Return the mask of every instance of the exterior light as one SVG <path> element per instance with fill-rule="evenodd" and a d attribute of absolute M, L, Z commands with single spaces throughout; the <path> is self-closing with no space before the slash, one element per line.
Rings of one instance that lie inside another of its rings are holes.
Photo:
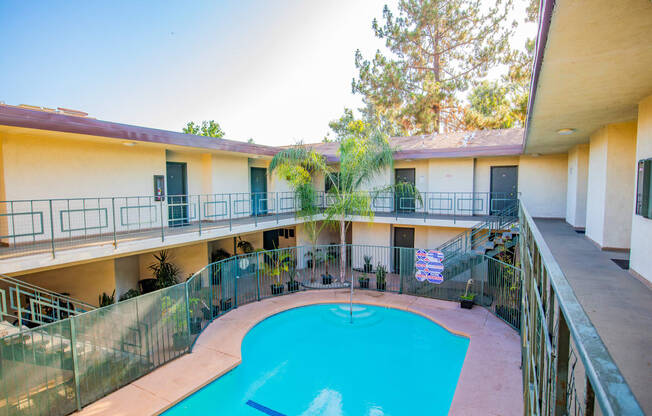
<path fill-rule="evenodd" d="M 572 134 L 576 132 L 576 129 L 570 128 L 563 128 L 561 129 L 560 129 L 556 132 L 560 135 L 568 135 Z"/>
<path fill-rule="evenodd" d="M 136 143 L 134 142 L 123 142 L 122 144 L 125 146 L 131 147 L 136 145 Z"/>

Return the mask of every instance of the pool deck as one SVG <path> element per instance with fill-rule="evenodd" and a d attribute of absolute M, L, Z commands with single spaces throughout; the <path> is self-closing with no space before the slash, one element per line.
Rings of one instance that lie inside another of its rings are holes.
<path fill-rule="evenodd" d="M 160 413 L 235 367 L 241 362 L 241 343 L 247 332 L 259 322 L 267 317 L 292 308 L 321 303 L 346 303 L 349 299 L 349 290 L 324 290 L 302 292 L 251 303 L 238 308 L 217 319 L 207 327 L 198 339 L 192 353 L 183 356 L 159 368 L 111 394 L 88 406 L 75 415 L 112 415 L 117 416 L 140 415 L 155 415 Z M 354 297 L 354 303 L 391 307 L 416 313 L 431 319 L 451 331 L 469 337 L 470 342 L 451 407 L 449 415 L 523 415 L 522 384 L 520 365 L 520 339 L 518 333 L 484 308 L 476 306 L 471 310 L 461 310 L 458 303 L 404 295 L 366 291 L 356 291 Z"/>

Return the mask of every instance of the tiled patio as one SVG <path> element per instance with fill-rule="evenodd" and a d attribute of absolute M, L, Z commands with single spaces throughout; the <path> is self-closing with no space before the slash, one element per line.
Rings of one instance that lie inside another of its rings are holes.
<path fill-rule="evenodd" d="M 292 308 L 321 303 L 344 303 L 349 301 L 349 290 L 323 290 L 296 293 L 291 295 L 272 298 L 248 304 L 232 311 L 210 324 L 198 339 L 193 352 L 175 360 L 85 408 L 77 415 L 112 415 L 117 416 L 158 414 L 235 367 L 241 362 L 241 342 L 248 331 L 259 322 L 269 316 Z M 518 333 L 484 308 L 476 307 L 471 310 L 460 310 L 458 303 L 389 293 L 356 291 L 353 302 L 374 305 L 392 307 L 420 314 L 438 323 L 453 332 L 470 337 L 469 346 L 450 411 L 450 415 L 519 415 L 523 413 L 521 372 L 520 367 L 520 341 Z"/>

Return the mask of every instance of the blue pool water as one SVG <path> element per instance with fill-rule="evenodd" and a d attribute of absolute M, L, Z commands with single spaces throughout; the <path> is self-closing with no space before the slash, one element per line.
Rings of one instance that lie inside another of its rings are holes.
<path fill-rule="evenodd" d="M 340 304 L 310 306 L 289 310 L 262 321 L 245 336 L 242 347 L 242 364 L 165 412 L 164 416 L 191 415 L 244 415 L 248 416 L 285 415 L 370 416 L 393 415 L 447 415 L 451 403 L 468 345 L 468 339 L 451 333 L 426 318 L 407 312 L 374 306 L 354 305 L 354 324 L 349 323 L 349 305 Z"/>

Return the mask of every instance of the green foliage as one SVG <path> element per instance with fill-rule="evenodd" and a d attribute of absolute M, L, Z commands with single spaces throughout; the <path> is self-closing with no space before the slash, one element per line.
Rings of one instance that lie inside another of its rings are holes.
<path fill-rule="evenodd" d="M 108 306 L 114 304 L 115 300 L 115 289 L 110 296 L 105 292 L 98 296 L 98 303 L 100 307 L 103 307 Z"/>
<path fill-rule="evenodd" d="M 263 267 L 263 271 L 266 275 L 274 277 L 276 285 L 280 285 L 282 281 L 280 281 L 282 273 L 289 271 L 292 265 L 292 253 L 288 250 L 278 250 L 272 252 L 269 258 L 269 260 L 264 263 Z"/>
<path fill-rule="evenodd" d="M 211 253 L 211 263 L 215 263 L 217 262 L 231 257 L 231 255 L 225 250 L 221 248 L 218 248 Z"/>
<path fill-rule="evenodd" d="M 519 119 L 513 108 L 508 96 L 509 92 L 508 87 L 496 81 L 484 81 L 474 88 L 469 97 L 470 107 L 465 113 L 465 123 L 467 127 L 475 129 L 491 129 L 512 128 Z"/>
<path fill-rule="evenodd" d="M 353 92 L 361 94 L 367 107 L 384 119 L 395 129 L 406 135 L 438 133 L 445 125 L 450 129 L 460 109 L 455 95 L 467 89 L 486 74 L 488 69 L 500 61 L 509 48 L 508 39 L 512 30 L 504 25 L 512 5 L 511 0 L 497 0 L 488 7 L 479 0 L 404 0 L 399 3 L 397 16 L 386 5 L 383 11 L 384 25 L 374 20 L 372 25 L 376 36 L 384 41 L 390 52 L 387 56 L 378 50 L 372 60 L 365 59 L 359 50 L 355 53 L 355 63 L 359 73 L 352 83 Z"/>
<path fill-rule="evenodd" d="M 139 290 L 135 289 L 129 289 L 129 290 L 120 296 L 119 301 L 123 301 L 129 299 L 139 296 L 141 294 Z"/>
<path fill-rule="evenodd" d="M 200 124 L 192 121 L 188 122 L 184 128 L 182 129 L 183 133 L 192 134 L 202 136 L 212 137 L 219 138 L 224 138 L 225 133 L 217 122 L 213 120 L 204 120 Z"/>
<path fill-rule="evenodd" d="M 238 237 L 238 239 L 237 248 L 241 250 L 244 254 L 249 254 L 254 252 L 254 248 L 252 244 L 248 241 L 242 239 L 242 237 Z"/>
<path fill-rule="evenodd" d="M 160 289 L 178 284 L 177 278 L 180 272 L 179 268 L 169 261 L 170 257 L 168 250 L 163 250 L 153 256 L 157 261 L 147 267 L 153 272 L 153 276 L 157 281 L 157 288 Z"/>
<path fill-rule="evenodd" d="M 382 285 L 385 281 L 387 273 L 385 266 L 379 263 L 377 266 L 376 271 L 376 282 Z"/>

